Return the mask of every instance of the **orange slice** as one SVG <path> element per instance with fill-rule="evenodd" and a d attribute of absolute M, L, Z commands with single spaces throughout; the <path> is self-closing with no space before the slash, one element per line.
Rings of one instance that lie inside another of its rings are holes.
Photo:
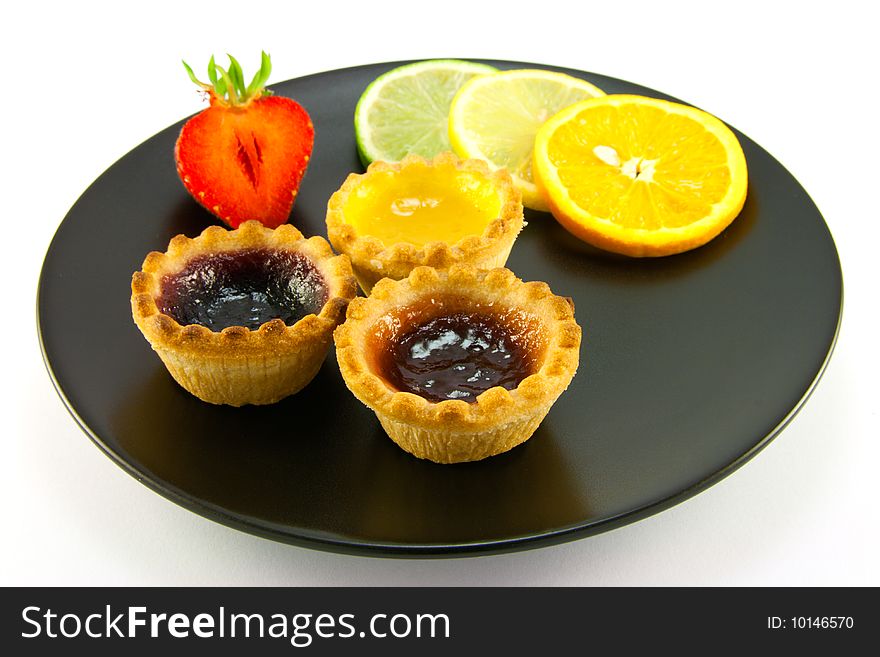
<path fill-rule="evenodd" d="M 689 250 L 709 242 L 730 224 L 743 207 L 747 189 L 747 169 L 743 151 L 735 135 L 723 122 L 706 112 L 677 103 L 633 95 L 610 95 L 585 100 L 560 111 L 543 125 L 536 136 L 533 165 L 535 179 L 547 199 L 554 217 L 571 233 L 596 247 L 631 256 L 664 256 Z"/>

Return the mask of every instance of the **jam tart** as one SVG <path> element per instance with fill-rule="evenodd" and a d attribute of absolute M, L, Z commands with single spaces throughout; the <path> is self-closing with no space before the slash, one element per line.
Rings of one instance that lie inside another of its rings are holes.
<path fill-rule="evenodd" d="M 131 304 L 134 321 L 179 385 L 206 402 L 236 406 L 273 403 L 302 389 L 317 374 L 329 348 L 334 328 L 342 321 L 347 306 L 358 290 L 347 256 L 334 256 L 329 244 L 321 237 L 304 238 L 296 228 L 286 224 L 272 231 L 252 220 L 231 231 L 213 225 L 192 240 L 180 234 L 172 239 L 165 253 L 148 253 L 141 270 L 133 274 Z"/>
<path fill-rule="evenodd" d="M 524 223 L 521 196 L 506 170 L 491 171 L 483 160 L 461 160 L 451 153 L 445 151 L 431 160 L 411 154 L 398 163 L 373 162 L 364 174 L 351 174 L 329 200 L 326 220 L 329 240 L 335 249 L 351 258 L 354 272 L 365 292 L 369 293 L 373 285 L 382 278 L 403 279 L 417 266 L 429 266 L 441 269 L 457 264 L 468 264 L 486 269 L 503 266 Z"/>
<path fill-rule="evenodd" d="M 352 393 L 375 413 L 386 432 L 400 447 L 420 458 L 442 463 L 473 461 L 504 452 L 529 439 L 562 392 L 568 387 L 578 367 L 581 336 L 571 300 L 554 295 L 545 282 L 522 282 L 508 269 L 483 270 L 458 264 L 447 271 L 418 266 L 402 281 L 387 279 L 379 281 L 368 298 L 357 298 L 348 306 L 346 322 L 334 331 L 337 358 L 342 376 Z"/>

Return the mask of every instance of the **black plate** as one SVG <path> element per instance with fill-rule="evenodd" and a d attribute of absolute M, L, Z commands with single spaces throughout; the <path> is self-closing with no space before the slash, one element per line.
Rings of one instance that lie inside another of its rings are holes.
<path fill-rule="evenodd" d="M 578 375 L 530 441 L 506 454 L 477 463 L 443 466 L 421 461 L 400 450 L 385 436 L 373 414 L 350 395 L 340 377 L 332 353 L 314 382 L 300 394 L 270 407 L 225 408 L 204 404 L 177 386 L 131 321 L 129 280 L 149 250 L 163 250 L 174 234 L 196 235 L 215 221 L 188 196 L 177 178 L 171 152 L 182 122 L 156 135 L 117 162 L 83 194 L 60 226 L 45 258 L 38 297 L 38 322 L 45 359 L 61 398 L 89 437 L 128 473 L 173 501 L 223 524 L 281 541 L 343 552 L 423 556 L 506 551 L 588 536 L 654 514 L 705 489 L 750 459 L 784 427 L 807 397 L 827 362 L 838 331 L 842 300 L 841 270 L 834 243 L 818 210 L 796 180 L 764 150 L 739 133 L 748 163 L 751 188 L 742 214 L 720 237 L 698 250 L 669 258 L 636 260 L 596 251 L 568 235 L 550 216 L 527 212 L 528 226 L 517 241 L 508 264 L 523 280 L 546 280 L 557 294 L 573 297 L 585 336 Z M 356 100 L 372 78 L 400 63 L 386 63 L 323 73 L 274 85 L 275 92 L 298 99 L 311 114 L 317 131 L 314 154 L 291 219 L 305 234 L 325 234 L 325 202 L 350 171 L 360 171 L 351 121 Z M 619 79 L 555 68 L 590 81 L 608 92 L 669 97 Z M 535 67 L 514 62 L 489 62 L 501 68 Z"/>

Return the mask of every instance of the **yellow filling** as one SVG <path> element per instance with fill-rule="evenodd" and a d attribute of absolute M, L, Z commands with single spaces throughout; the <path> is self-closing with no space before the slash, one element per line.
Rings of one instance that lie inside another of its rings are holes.
<path fill-rule="evenodd" d="M 360 235 L 370 235 L 380 240 L 387 246 L 400 242 L 408 242 L 420 247 L 430 242 L 440 241 L 452 244 L 469 235 L 481 235 L 490 222 L 499 216 L 501 205 L 500 194 L 489 181 L 477 173 L 457 170 L 451 167 L 410 166 L 398 172 L 372 172 L 350 196 L 343 209 L 345 220 Z"/>

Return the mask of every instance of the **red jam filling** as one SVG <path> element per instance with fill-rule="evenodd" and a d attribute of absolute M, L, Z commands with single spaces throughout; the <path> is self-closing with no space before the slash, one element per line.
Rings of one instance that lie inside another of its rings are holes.
<path fill-rule="evenodd" d="M 391 330 L 378 329 L 375 347 L 375 366 L 381 376 L 397 390 L 414 393 L 432 402 L 456 399 L 474 403 L 479 394 L 497 386 L 510 390 L 515 389 L 523 379 L 536 371 L 542 343 L 534 320 L 521 311 L 500 313 L 483 309 L 448 312 L 437 315 L 410 309 L 381 324 Z"/>
<path fill-rule="evenodd" d="M 327 299 L 328 291 L 323 277 L 310 260 L 301 254 L 277 249 L 249 249 L 238 251 L 212 254 L 194 258 L 179 272 L 165 276 L 161 283 L 161 295 L 157 302 L 160 311 L 172 317 L 181 325 L 198 324 L 217 332 L 231 326 L 243 326 L 253 330 L 273 319 L 281 319 L 288 327 L 307 315 L 320 312 Z"/>

